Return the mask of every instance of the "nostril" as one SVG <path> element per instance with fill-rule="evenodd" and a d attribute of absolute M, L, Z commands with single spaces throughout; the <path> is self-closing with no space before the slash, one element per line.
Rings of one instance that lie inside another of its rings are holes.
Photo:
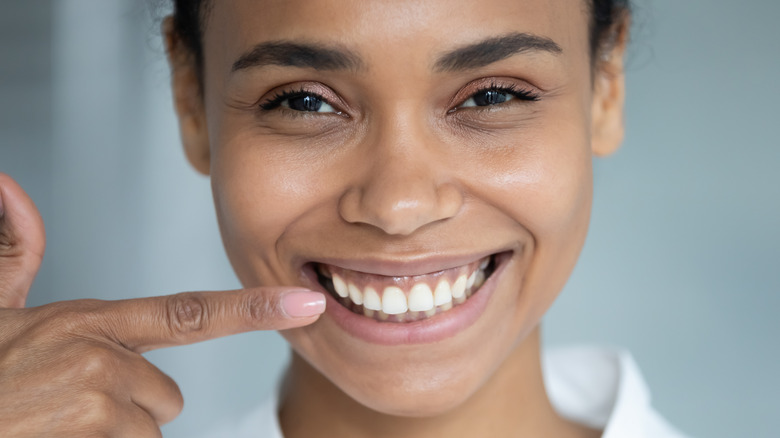
<path fill-rule="evenodd" d="M 462 190 L 453 183 L 439 185 L 437 192 L 437 204 L 439 220 L 456 216 L 463 206 L 464 204 L 464 196 Z"/>

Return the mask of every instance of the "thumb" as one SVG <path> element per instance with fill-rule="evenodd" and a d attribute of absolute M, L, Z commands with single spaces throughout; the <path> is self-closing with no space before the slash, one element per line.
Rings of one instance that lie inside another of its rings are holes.
<path fill-rule="evenodd" d="M 8 175 L 0 173 L 0 308 L 24 308 L 28 292 L 39 269 L 44 252 L 45 244 L 45 235 L 43 221 L 33 202 L 20 186 Z"/>

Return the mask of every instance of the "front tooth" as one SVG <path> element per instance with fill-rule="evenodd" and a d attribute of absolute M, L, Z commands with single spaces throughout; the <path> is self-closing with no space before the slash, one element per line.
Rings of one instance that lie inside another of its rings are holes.
<path fill-rule="evenodd" d="M 358 287 L 351 283 L 348 283 L 348 291 L 350 300 L 357 305 L 363 305 L 363 295 L 361 291 Z"/>
<path fill-rule="evenodd" d="M 384 289 L 382 297 L 382 308 L 383 312 L 389 315 L 401 314 L 407 312 L 408 308 L 407 300 L 405 294 L 400 288 L 393 286 L 389 286 Z"/>
<path fill-rule="evenodd" d="M 382 310 L 382 303 L 380 298 L 376 290 L 368 286 L 364 291 L 363 298 L 363 307 L 372 310 Z"/>
<path fill-rule="evenodd" d="M 428 285 L 424 283 L 420 283 L 413 286 L 408 297 L 408 302 L 409 310 L 414 311 L 426 311 L 434 308 L 434 302 L 433 293 Z"/>
<path fill-rule="evenodd" d="M 471 288 L 473 286 L 476 279 L 476 271 L 475 271 L 468 277 L 466 285 L 467 288 Z"/>
<path fill-rule="evenodd" d="M 333 275 L 332 281 L 333 281 L 334 288 L 337 293 L 340 297 L 345 298 L 349 295 L 347 285 L 341 277 L 337 275 Z"/>
<path fill-rule="evenodd" d="M 452 298 L 458 298 L 462 297 L 465 293 L 467 286 L 467 279 L 465 275 L 460 275 L 457 279 L 453 285 L 452 290 Z"/>
<path fill-rule="evenodd" d="M 439 306 L 443 305 L 452 301 L 452 292 L 449 283 L 445 280 L 441 280 L 437 285 L 434 292 L 434 302 L 435 306 Z"/>
<path fill-rule="evenodd" d="M 490 260 L 489 256 L 488 258 L 485 258 L 481 263 L 479 267 L 480 270 L 482 270 L 486 269 L 489 264 Z"/>

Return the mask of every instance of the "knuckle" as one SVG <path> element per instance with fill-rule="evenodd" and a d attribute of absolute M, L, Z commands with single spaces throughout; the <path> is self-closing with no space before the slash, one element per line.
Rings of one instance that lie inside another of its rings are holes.
<path fill-rule="evenodd" d="M 246 309 L 243 313 L 250 325 L 254 325 L 258 322 L 274 317 L 279 313 L 278 309 L 274 301 L 261 294 L 253 294 L 248 296 L 246 305 Z"/>
<path fill-rule="evenodd" d="M 96 321 L 95 320 L 96 311 L 103 305 L 103 301 L 91 299 L 76 300 L 50 303 L 34 309 L 37 313 L 37 320 L 40 324 L 41 328 L 62 333 L 78 333 L 83 332 L 85 328 L 93 327 Z"/>
<path fill-rule="evenodd" d="M 174 335 L 185 335 L 190 333 L 203 331 L 207 326 L 208 316 L 207 306 L 203 297 L 196 293 L 182 293 L 169 296 L 166 303 L 167 319 L 167 323 L 170 330 Z"/>
<path fill-rule="evenodd" d="M 0 255 L 5 256 L 11 257 L 19 255 L 22 252 L 17 244 L 18 241 L 9 226 L 5 226 L 1 218 L 0 221 Z"/>
<path fill-rule="evenodd" d="M 115 353 L 105 348 L 93 348 L 82 355 L 80 363 L 81 374 L 91 379 L 96 379 L 102 377 L 111 376 L 115 374 L 120 365 L 120 360 Z"/>
<path fill-rule="evenodd" d="M 113 398 L 108 394 L 101 391 L 94 390 L 82 393 L 77 405 L 78 409 L 74 422 L 89 430 L 106 430 L 111 428 L 113 422 L 117 420 L 119 414 L 117 404 Z"/>

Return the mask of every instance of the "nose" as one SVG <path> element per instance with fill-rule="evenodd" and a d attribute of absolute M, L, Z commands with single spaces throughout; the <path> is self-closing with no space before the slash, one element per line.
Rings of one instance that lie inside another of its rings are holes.
<path fill-rule="evenodd" d="M 345 191 L 339 202 L 339 210 L 342 218 L 350 223 L 371 225 L 390 235 L 409 235 L 426 225 L 445 220 L 456 215 L 463 205 L 463 196 L 461 191 L 450 177 L 443 160 L 439 159 L 423 145 L 410 145 L 398 139 L 379 139 L 369 146 L 369 163 L 358 182 Z"/>

